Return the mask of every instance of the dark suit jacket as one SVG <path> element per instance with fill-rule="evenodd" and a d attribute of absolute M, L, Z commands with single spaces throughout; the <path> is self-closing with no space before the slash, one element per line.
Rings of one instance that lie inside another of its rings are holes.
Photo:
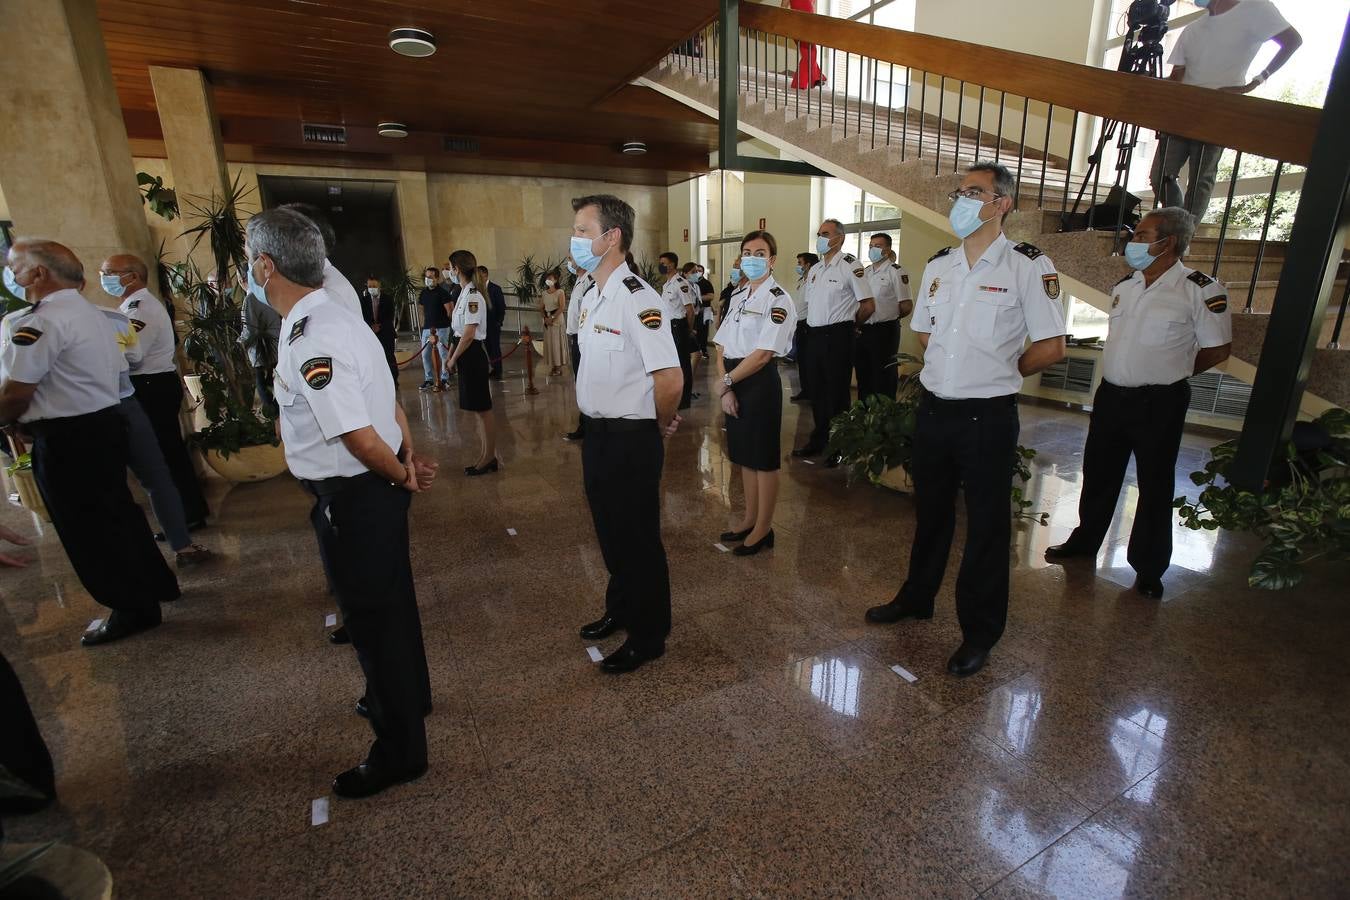
<path fill-rule="evenodd" d="M 382 291 L 379 306 L 379 323 L 381 327 L 380 335 L 383 337 L 386 333 L 392 337 L 394 329 L 395 305 L 391 297 L 385 296 Z M 359 299 L 364 320 L 369 324 L 373 324 L 372 311 L 375 307 L 367 290 L 363 289 L 359 295 Z"/>
<path fill-rule="evenodd" d="M 506 304 L 502 288 L 494 282 L 489 282 L 488 286 L 489 294 L 489 322 L 498 329 L 502 325 L 506 316 Z"/>

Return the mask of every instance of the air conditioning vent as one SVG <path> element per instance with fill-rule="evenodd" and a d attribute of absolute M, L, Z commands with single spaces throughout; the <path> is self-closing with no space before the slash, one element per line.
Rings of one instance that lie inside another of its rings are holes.
<path fill-rule="evenodd" d="M 302 123 L 303 142 L 329 145 L 346 145 L 346 132 L 344 126 L 310 124 Z"/>
<path fill-rule="evenodd" d="M 1251 386 L 1238 379 L 1220 372 L 1210 371 L 1190 378 L 1191 394 L 1189 410 L 1206 414 L 1240 419 L 1245 418 L 1250 398 Z"/>
<path fill-rule="evenodd" d="M 1077 393 L 1088 394 L 1091 390 L 1097 361 L 1095 357 L 1069 357 L 1044 370 L 1040 376 L 1040 387 Z"/>
<path fill-rule="evenodd" d="M 457 153 L 476 153 L 480 152 L 480 145 L 478 139 L 446 136 L 443 140 L 443 149 L 448 152 Z"/>

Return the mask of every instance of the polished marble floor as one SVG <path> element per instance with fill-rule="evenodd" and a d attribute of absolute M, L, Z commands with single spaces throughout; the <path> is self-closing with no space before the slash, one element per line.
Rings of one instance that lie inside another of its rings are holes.
<path fill-rule="evenodd" d="M 1010 627 L 987 669 L 964 682 L 945 675 L 944 662 L 959 640 L 948 581 L 934 621 L 887 628 L 864 625 L 863 609 L 890 598 L 901 579 L 914 521 L 911 499 L 799 461 L 785 466 L 774 552 L 738 559 L 714 546 L 740 498 L 708 400 L 700 402 L 667 453 L 664 512 L 676 621 L 667 656 L 631 677 L 598 673 L 575 629 L 600 609 L 604 575 L 579 483 L 579 448 L 560 440 L 576 416 L 569 378 L 543 381 L 530 397 L 518 370 L 494 388 L 503 436 L 501 474 L 469 481 L 457 473 L 473 456 L 472 421 L 445 394 L 418 395 L 407 372 L 402 398 L 422 449 L 440 457 L 443 478 L 413 505 L 413 558 L 435 693 L 429 774 L 372 801 L 332 801 L 325 825 L 311 815 L 334 773 L 360 759 L 370 735 L 351 707 L 363 689 L 353 654 L 324 640 L 329 613 L 303 494 L 289 477 L 215 492 L 216 525 L 201 536 L 224 560 L 183 577 L 185 594 L 157 631 L 103 649 L 81 650 L 77 636 L 100 611 L 80 589 L 53 534 L 41 534 L 31 568 L 0 572 L 0 645 L 23 679 L 57 763 L 60 805 L 6 825 L 15 840 L 61 838 L 102 855 L 125 898 L 370 898 L 527 896 L 666 897 L 1331 897 L 1350 892 L 1350 718 L 1344 570 L 1314 569 L 1303 589 L 1276 595 L 1245 588 L 1248 537 L 1179 531 L 1164 603 L 1135 596 L 1124 554 L 1131 494 L 1096 566 L 1048 567 L 1040 555 L 1073 527 L 1086 418 L 1079 412 L 1024 406 L 1022 442 L 1040 450 L 1030 494 L 1052 523 L 1016 529 Z M 1177 486 L 1202 459 L 1214 438 L 1187 436 Z M 786 404 L 785 435 L 800 440 L 809 428 L 809 411 Z M 0 522 L 33 534 L 32 516 L 6 506 Z"/>

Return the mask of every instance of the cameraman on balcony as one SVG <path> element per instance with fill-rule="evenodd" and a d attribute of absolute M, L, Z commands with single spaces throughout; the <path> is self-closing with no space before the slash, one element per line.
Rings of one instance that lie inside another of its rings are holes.
<path fill-rule="evenodd" d="M 1302 45 L 1303 39 L 1269 0 L 1194 0 L 1208 15 L 1184 28 L 1169 59 L 1172 67 L 1169 79 L 1192 85 L 1243 94 L 1253 91 L 1281 68 Z M 1174 135 L 1162 135 L 1151 173 L 1152 189 L 1163 207 L 1186 207 L 1200 223 L 1204 218 L 1215 185 L 1220 157 L 1224 148 Z M 1268 66 L 1249 81 L 1247 71 L 1265 43 L 1271 39 L 1281 47 Z M 1178 179 L 1183 166 L 1188 166 L 1188 196 L 1183 196 Z"/>

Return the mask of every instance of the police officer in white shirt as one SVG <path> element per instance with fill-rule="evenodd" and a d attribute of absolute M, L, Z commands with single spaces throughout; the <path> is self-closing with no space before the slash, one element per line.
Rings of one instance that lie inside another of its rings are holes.
<path fill-rule="evenodd" d="M 698 301 L 698 292 L 679 272 L 678 255 L 668 251 L 659 256 L 659 270 L 667 278 L 661 290 L 661 298 L 665 306 L 672 336 L 679 358 L 684 381 L 679 407 L 682 411 L 690 407 L 693 394 L 693 373 L 690 355 L 693 351 L 694 306 Z"/>
<path fill-rule="evenodd" d="M 179 417 L 184 397 L 183 383 L 175 365 L 176 336 L 171 318 L 165 305 L 147 289 L 148 270 L 144 262 L 131 254 L 110 256 L 100 268 L 100 281 L 104 291 L 123 300 L 119 308 L 137 330 L 142 349 L 142 360 L 130 370 L 137 397 L 150 420 L 179 493 L 190 531 L 206 525 L 209 509 L 186 446 Z"/>
<path fill-rule="evenodd" d="M 579 333 L 581 313 L 582 299 L 594 286 L 594 279 L 585 271 L 577 267 L 575 261 L 569 256 L 567 262 L 567 269 L 575 278 L 568 302 L 566 314 L 566 328 L 569 339 L 572 366 L 575 380 L 579 373 L 580 357 Z M 578 441 L 584 439 L 586 418 L 584 413 L 579 412 L 577 428 L 563 436 L 569 441 Z"/>
<path fill-rule="evenodd" d="M 322 288 L 324 251 L 321 233 L 307 218 L 294 211 L 280 208 L 259 213 L 247 222 L 247 279 L 250 291 L 284 316 L 274 383 L 288 468 L 317 499 L 310 519 L 333 567 L 331 574 L 347 631 L 366 675 L 366 694 L 356 710 L 370 720 L 376 735 L 365 762 L 336 776 L 332 790 L 341 797 L 364 797 L 420 776 L 428 765 L 423 717 L 430 710 L 431 696 L 409 554 L 408 515 L 411 495 L 430 486 L 435 467 L 414 457 L 406 419 L 395 400 L 394 385 L 378 341 L 370 330 L 331 300 Z"/>
<path fill-rule="evenodd" d="M 1179 35 L 1168 62 L 1173 66 L 1168 80 L 1235 93 L 1250 93 L 1284 65 L 1303 43 L 1300 35 L 1269 0 L 1196 0 L 1196 5 L 1206 9 L 1209 14 L 1187 26 Z M 1176 135 L 1161 135 L 1151 174 L 1152 189 L 1165 206 L 1184 206 L 1203 221 L 1213 191 L 1223 148 Z M 1265 69 L 1249 80 L 1248 69 L 1267 41 L 1278 43 L 1280 49 Z M 1189 169 L 1188 192 L 1184 196 L 1178 179 L 1183 168 Z"/>
<path fill-rule="evenodd" d="M 1170 565 L 1175 467 L 1190 397 L 1188 378 L 1227 360 L 1233 342 L 1226 286 L 1181 263 L 1195 230 L 1195 220 L 1185 208 L 1165 207 L 1144 216 L 1124 254 L 1135 272 L 1118 283 L 1113 291 L 1109 336 L 1104 349 L 1103 378 L 1095 395 L 1084 453 L 1079 524 L 1064 543 L 1046 550 L 1047 560 L 1095 556 L 1110 526 L 1131 453 L 1135 459 L 1139 493 L 1126 557 L 1137 574 L 1135 589 L 1147 598 L 1163 597 L 1162 575 Z"/>
<path fill-rule="evenodd" d="M 491 362 L 487 348 L 487 329 L 489 313 L 487 275 L 479 268 L 475 255 L 466 250 L 456 250 L 449 257 L 452 272 L 461 289 L 452 311 L 451 328 L 457 342 L 446 364 L 448 371 L 458 369 L 458 396 L 460 409 L 475 413 L 479 421 L 480 449 L 476 462 L 464 468 L 466 475 L 475 477 L 497 472 L 500 464 L 496 456 L 495 419 L 493 415 L 490 387 Z"/>
<path fill-rule="evenodd" d="M 1024 377 L 1040 371 L 1065 356 L 1065 320 L 1057 271 L 1042 251 L 1026 243 L 1014 245 L 1003 233 L 1003 221 L 1012 208 L 1013 176 L 1004 165 L 985 162 L 969 167 L 952 197 L 951 228 L 964 243 L 932 256 L 923 274 L 920 306 L 912 324 L 926 350 L 920 380 L 926 391 L 920 401 L 911 465 L 918 514 L 907 579 L 891 603 L 869 609 L 866 620 L 885 624 L 906 618 L 931 619 L 951 548 L 958 488 L 965 495 L 967 535 L 956 587 L 956 605 L 964 640 L 947 665 L 950 673 L 964 677 L 981 669 L 1004 630 L 1008 607 L 1011 525 L 1010 500 L 1019 427 L 1016 400 Z"/>
<path fill-rule="evenodd" d="M 822 258 L 806 275 L 807 322 L 811 326 L 807 385 L 812 403 L 814 427 L 806 445 L 793 451 L 795 457 L 809 457 L 822 454 L 828 442 L 830 424 L 834 417 L 846 410 L 850 404 L 856 327 L 874 314 L 875 301 L 862 264 L 855 256 L 841 251 L 845 233 L 839 220 L 827 219 L 820 226 L 817 236 L 817 250 Z M 838 464 L 838 455 L 831 455 L 825 466 L 832 467 Z"/>
<path fill-rule="evenodd" d="M 83 646 L 105 644 L 161 624 L 160 602 L 175 601 L 180 594 L 177 582 L 156 546 L 145 518 L 127 488 L 127 430 L 119 411 L 119 376 L 125 364 L 114 327 L 103 313 L 78 292 L 84 284 L 83 267 L 68 247 L 49 241 L 20 239 L 10 248 L 4 279 L 7 289 L 33 306 L 7 314 L 0 329 L 0 424 L 17 423 L 33 437 L 32 456 L 34 477 L 55 529 L 79 579 L 94 600 L 113 610 L 102 624 L 81 637 Z"/>
<path fill-rule="evenodd" d="M 894 400 L 898 386 L 898 367 L 892 361 L 898 353 L 900 338 L 900 320 L 910 315 L 912 308 L 908 273 L 895 259 L 890 235 L 883 232 L 872 235 L 869 241 L 869 258 L 872 262 L 866 273 L 877 305 L 873 314 L 859 329 L 856 352 L 856 373 L 859 401 L 877 393 Z"/>
<path fill-rule="evenodd" d="M 670 337 L 668 308 L 654 289 L 629 269 L 624 260 L 633 238 L 635 214 L 631 206 L 611 194 L 574 198 L 574 230 L 570 250 L 572 258 L 595 279 L 595 288 L 584 295 L 579 323 L 581 362 L 577 379 L 577 403 L 588 419 L 583 450 L 583 482 L 609 577 L 604 616 L 580 629 L 584 640 L 600 640 L 623 628 L 628 637 L 622 646 L 602 660 L 601 669 L 615 673 L 629 672 L 662 655 L 671 625 L 669 570 L 660 530 L 660 484 L 664 455 L 663 437 L 673 434 L 681 421 L 677 411 L 682 388 L 679 356 Z"/>
<path fill-rule="evenodd" d="M 351 283 L 330 261 L 336 246 L 336 235 L 330 221 L 318 207 L 310 203 L 296 202 L 282 205 L 282 208 L 294 210 L 313 222 L 323 237 L 325 248 L 323 287 L 328 296 L 336 301 L 340 307 L 358 317 L 362 317 L 362 309 L 358 291 Z"/>
<path fill-rule="evenodd" d="M 809 360 L 809 343 L 810 327 L 807 322 L 806 278 L 810 270 L 820 260 L 817 255 L 811 252 L 804 252 L 797 255 L 795 268 L 796 286 L 793 298 L 797 321 L 792 357 L 797 366 L 799 388 L 797 393 L 788 399 L 793 402 L 809 401 L 810 397 L 808 384 Z"/>

